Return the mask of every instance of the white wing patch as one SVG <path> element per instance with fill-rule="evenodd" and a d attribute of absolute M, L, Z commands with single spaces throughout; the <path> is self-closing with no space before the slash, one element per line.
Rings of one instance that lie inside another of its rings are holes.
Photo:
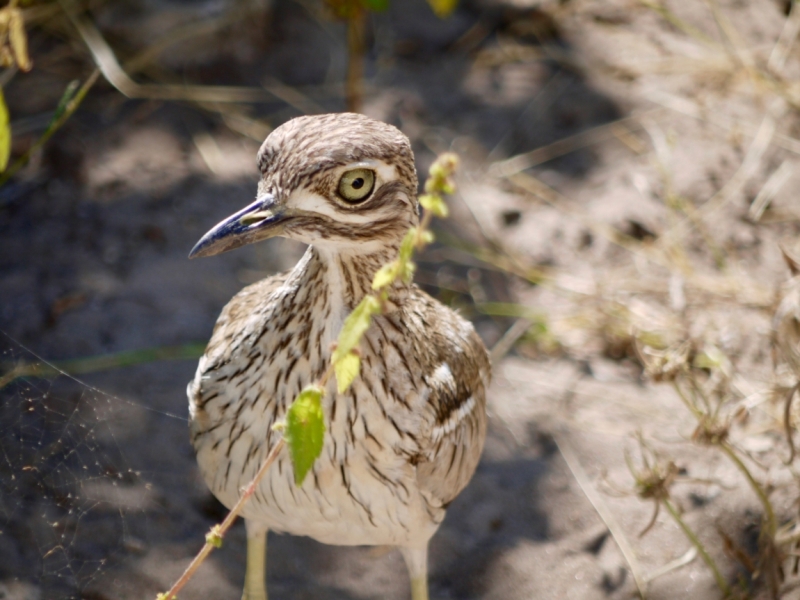
<path fill-rule="evenodd" d="M 429 385 L 433 387 L 442 387 L 448 389 L 455 389 L 456 385 L 452 372 L 449 366 L 446 362 L 442 362 L 428 378 Z"/>
<path fill-rule="evenodd" d="M 441 425 L 434 426 L 432 433 L 432 439 L 435 444 L 446 435 L 450 434 L 466 416 L 468 416 L 474 408 L 476 403 L 474 396 L 470 396 L 467 401 L 462 404 L 455 412 L 450 415 L 446 422 Z"/>

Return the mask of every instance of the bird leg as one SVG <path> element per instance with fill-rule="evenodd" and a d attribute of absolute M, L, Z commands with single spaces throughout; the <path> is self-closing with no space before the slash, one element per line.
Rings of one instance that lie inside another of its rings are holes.
<path fill-rule="evenodd" d="M 267 600 L 266 580 L 265 576 L 266 564 L 267 528 L 262 525 L 251 520 L 245 520 L 247 535 L 247 557 L 245 579 L 242 600 Z"/>
<path fill-rule="evenodd" d="M 427 563 L 427 554 L 428 550 L 426 545 L 420 548 L 400 547 L 401 552 L 405 560 L 409 572 L 411 583 L 411 592 L 412 600 L 428 600 Z"/>

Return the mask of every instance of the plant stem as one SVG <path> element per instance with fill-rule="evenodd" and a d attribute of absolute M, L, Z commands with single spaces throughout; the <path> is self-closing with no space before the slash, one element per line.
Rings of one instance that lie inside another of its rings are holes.
<path fill-rule="evenodd" d="M 764 489 L 755 479 L 747 467 L 728 443 L 724 442 L 719 445 L 725 454 L 733 461 L 736 466 L 743 474 L 758 497 L 763 506 L 765 513 L 765 520 L 767 524 L 767 533 L 770 539 L 774 539 L 777 529 L 777 520 L 770 502 Z"/>
<path fill-rule="evenodd" d="M 365 23 L 365 11 L 359 7 L 355 7 L 347 22 L 348 65 L 347 69 L 346 92 L 347 110 L 351 112 L 360 112 L 362 108 L 363 98 L 364 29 Z"/>
<path fill-rule="evenodd" d="M 39 362 L 17 364 L 0 376 L 0 389 L 22 377 L 29 377 L 52 378 L 63 374 L 78 375 L 162 360 L 182 360 L 199 358 L 203 353 L 206 344 L 187 344 L 180 346 L 172 346 L 124 351 L 116 353 L 61 361 L 55 361 L 51 363 Z"/>
<path fill-rule="evenodd" d="M 257 473 L 242 495 L 215 532 L 221 539 L 233 524 L 243 508 L 246 501 L 252 496 L 261 480 L 284 446 L 285 441 L 282 437 L 272 449 Z M 163 600 L 176 600 L 177 594 L 185 585 L 209 554 L 216 546 L 208 540 L 181 576 L 165 594 L 159 595 Z"/>
<path fill-rule="evenodd" d="M 0 188 L 15 174 L 30 161 L 31 156 L 41 148 L 50 138 L 54 133 L 60 129 L 78 108 L 87 94 L 98 78 L 100 74 L 99 68 L 94 71 L 79 89 L 74 96 L 67 104 L 65 108 L 61 114 L 51 122 L 47 129 L 35 143 L 0 176 Z"/>
<path fill-rule="evenodd" d="M 730 596 L 730 588 L 722 575 L 714 561 L 707 552 L 697 536 L 694 532 L 683 520 L 677 510 L 672 504 L 669 499 L 665 498 L 661 500 L 667 510 L 690 541 L 697 549 L 704 561 L 711 570 L 715 579 L 717 585 L 726 597 Z"/>

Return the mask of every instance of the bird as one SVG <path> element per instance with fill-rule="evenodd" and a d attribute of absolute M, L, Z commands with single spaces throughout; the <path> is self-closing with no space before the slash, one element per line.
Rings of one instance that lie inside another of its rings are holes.
<path fill-rule="evenodd" d="M 257 153 L 257 162 L 261 175 L 255 201 L 213 227 L 194 246 L 189 258 L 210 256 L 279 235 L 309 245 L 294 268 L 243 288 L 222 310 L 193 380 L 188 385 L 191 439 L 202 476 L 213 494 L 230 509 L 282 434 L 272 427 L 283 419 L 289 406 L 305 385 L 320 380 L 329 365 L 337 337 L 348 314 L 370 291 L 375 272 L 397 257 L 404 235 L 420 222 L 417 175 L 410 140 L 396 127 L 354 112 L 295 117 L 271 131 Z M 490 355 L 470 322 L 411 283 L 400 279 L 389 288 L 386 300 L 360 342 L 361 372 L 346 391 L 338 394 L 335 381 L 328 382 L 322 406 L 326 427 L 322 452 L 300 487 L 295 485 L 289 454 L 281 451 L 243 508 L 248 550 L 242 600 L 267 600 L 265 557 L 268 531 L 307 536 L 326 544 L 397 546 L 404 557 L 410 578 L 412 600 L 428 600 L 428 543 L 445 516 L 446 509 L 469 482 L 478 464 L 486 436 L 486 392 L 491 376 Z"/>

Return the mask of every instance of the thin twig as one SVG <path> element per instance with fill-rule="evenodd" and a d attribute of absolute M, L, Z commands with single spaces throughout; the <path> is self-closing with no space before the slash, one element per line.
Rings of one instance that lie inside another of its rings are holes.
<path fill-rule="evenodd" d="M 282 437 L 275 445 L 258 471 L 237 502 L 220 525 L 212 529 L 212 535 L 217 539 L 221 539 L 234 523 L 247 501 L 254 493 L 261 480 L 284 446 L 286 441 Z M 218 546 L 219 542 L 208 540 L 181 576 L 165 594 L 158 596 L 164 600 L 175 600 L 179 591 L 183 588 L 212 550 Z"/>
<path fill-rule="evenodd" d="M 363 79 L 365 12 L 361 7 L 355 7 L 352 14 L 347 21 L 347 35 L 348 57 L 346 88 L 347 110 L 351 112 L 360 112 L 363 104 Z"/>

